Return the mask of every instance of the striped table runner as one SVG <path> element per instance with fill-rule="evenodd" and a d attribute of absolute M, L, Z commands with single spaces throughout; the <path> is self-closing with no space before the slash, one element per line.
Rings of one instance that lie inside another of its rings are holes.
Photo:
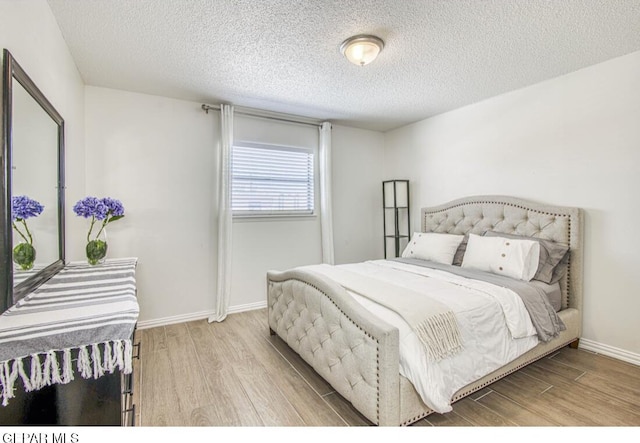
<path fill-rule="evenodd" d="M 136 297 L 135 271 L 137 258 L 107 260 L 104 265 L 92 266 L 85 263 L 71 263 L 48 281 L 22 299 L 0 316 L 0 395 L 3 406 L 13 397 L 16 380 L 20 377 L 27 392 L 53 384 L 64 384 L 73 380 L 76 372 L 84 378 L 98 378 L 117 369 L 127 374 L 132 371 L 132 347 L 131 338 L 140 312 Z M 76 351 L 77 359 L 72 358 L 72 351 Z"/>

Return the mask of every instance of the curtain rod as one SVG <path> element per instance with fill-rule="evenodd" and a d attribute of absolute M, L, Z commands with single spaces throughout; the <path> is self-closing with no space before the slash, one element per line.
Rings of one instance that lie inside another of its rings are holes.
<path fill-rule="evenodd" d="M 260 118 L 290 123 L 306 125 L 318 127 L 322 127 L 322 121 L 309 118 L 293 116 L 288 114 L 282 114 L 269 111 L 265 111 L 251 108 L 235 107 L 234 105 L 234 112 L 238 114 L 243 115 Z M 220 110 L 220 105 L 214 105 L 202 104 L 201 109 L 208 113 L 211 110 Z"/>

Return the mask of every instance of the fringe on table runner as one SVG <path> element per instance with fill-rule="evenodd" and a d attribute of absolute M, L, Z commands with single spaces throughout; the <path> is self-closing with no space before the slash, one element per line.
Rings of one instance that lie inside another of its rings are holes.
<path fill-rule="evenodd" d="M 7 406 L 9 399 L 14 398 L 15 383 L 19 377 L 22 381 L 26 392 L 30 392 L 54 384 L 66 384 L 74 379 L 74 374 L 71 347 L 59 350 L 51 350 L 44 353 L 29 355 L 0 363 L 0 396 L 2 400 L 2 406 Z M 132 343 L 129 339 L 108 341 L 79 347 L 76 369 L 84 379 L 92 378 L 96 379 L 107 373 L 112 373 L 117 369 L 126 374 L 132 373 Z M 25 361 L 30 358 L 31 362 L 29 375 L 25 369 Z M 40 356 L 45 357 L 42 363 Z M 63 360 L 60 362 L 59 352 Z M 101 346 L 103 351 L 101 356 Z"/>

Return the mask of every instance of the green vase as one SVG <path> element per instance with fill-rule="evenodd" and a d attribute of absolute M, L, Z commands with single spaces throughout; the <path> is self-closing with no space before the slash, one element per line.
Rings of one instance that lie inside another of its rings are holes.
<path fill-rule="evenodd" d="M 18 266 L 20 270 L 30 270 L 33 268 L 36 256 L 36 251 L 33 245 L 25 242 L 20 243 L 13 248 L 13 260 Z"/>
<path fill-rule="evenodd" d="M 87 243 L 86 248 L 86 255 L 88 263 L 93 266 L 104 263 L 107 253 L 108 247 L 106 235 L 106 229 L 102 229 L 101 233 L 99 234 L 97 238 L 92 240 Z"/>

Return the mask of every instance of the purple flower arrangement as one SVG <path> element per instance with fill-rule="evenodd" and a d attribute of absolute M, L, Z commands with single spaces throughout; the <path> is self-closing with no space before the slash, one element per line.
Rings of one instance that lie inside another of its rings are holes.
<path fill-rule="evenodd" d="M 86 218 L 91 218 L 91 222 L 87 236 L 87 240 L 86 253 L 88 261 L 91 265 L 96 265 L 105 258 L 107 251 L 107 242 L 100 237 L 105 231 L 106 225 L 124 217 L 124 205 L 118 200 L 108 197 L 100 199 L 92 196 L 88 196 L 76 203 L 73 208 L 76 215 Z M 100 222 L 95 236 L 92 239 L 92 235 L 96 222 Z"/>
<path fill-rule="evenodd" d="M 12 227 L 24 241 L 20 243 L 13 248 L 13 261 L 23 270 L 28 270 L 32 269 L 35 261 L 36 251 L 33 245 L 33 238 L 26 222 L 27 219 L 40 215 L 44 211 L 44 206 L 37 201 L 23 195 L 24 196 L 11 196 L 11 207 Z M 22 229 L 18 226 L 22 224 Z"/>
<path fill-rule="evenodd" d="M 12 211 L 11 213 L 13 221 L 22 221 L 32 217 L 35 217 L 41 214 L 45 207 L 37 201 L 25 196 L 12 196 L 11 199 Z"/>

